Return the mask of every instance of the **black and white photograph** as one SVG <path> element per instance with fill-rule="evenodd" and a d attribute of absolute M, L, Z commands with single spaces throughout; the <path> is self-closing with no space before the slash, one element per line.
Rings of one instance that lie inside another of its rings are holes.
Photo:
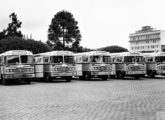
<path fill-rule="evenodd" d="M 165 0 L 5 0 L 1 1 L 0 14 L 0 120 L 165 120 Z"/>

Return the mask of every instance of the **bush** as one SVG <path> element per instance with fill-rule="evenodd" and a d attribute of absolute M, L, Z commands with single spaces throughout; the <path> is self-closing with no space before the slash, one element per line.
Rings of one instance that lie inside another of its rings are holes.
<path fill-rule="evenodd" d="M 40 41 L 36 41 L 31 39 L 26 39 L 28 40 L 18 37 L 10 37 L 0 40 L 0 53 L 10 50 L 27 50 L 31 51 L 35 54 L 43 52 L 47 52 L 52 50 L 48 45 Z"/>

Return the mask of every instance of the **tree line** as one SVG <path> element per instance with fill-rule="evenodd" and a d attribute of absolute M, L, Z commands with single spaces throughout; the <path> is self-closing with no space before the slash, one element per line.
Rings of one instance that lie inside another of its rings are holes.
<path fill-rule="evenodd" d="M 61 11 L 56 13 L 52 19 L 50 24 L 48 27 L 48 40 L 44 43 L 40 41 L 35 40 L 31 38 L 25 38 L 23 34 L 20 29 L 22 24 L 22 22 L 18 20 L 17 15 L 14 13 L 10 14 L 9 17 L 11 21 L 6 29 L 3 29 L 0 33 L 0 53 L 4 52 L 8 50 L 22 50 L 20 49 L 32 51 L 35 54 L 43 52 L 46 52 L 54 50 L 68 50 L 74 52 L 85 52 L 94 50 L 95 49 L 86 48 L 82 46 L 80 46 L 80 42 L 82 37 L 78 26 L 78 23 L 70 12 L 63 10 Z M 110 52 L 123 52 L 128 51 L 127 49 L 117 46 L 110 46 L 106 47 L 98 49 L 98 50 L 102 50 Z"/>

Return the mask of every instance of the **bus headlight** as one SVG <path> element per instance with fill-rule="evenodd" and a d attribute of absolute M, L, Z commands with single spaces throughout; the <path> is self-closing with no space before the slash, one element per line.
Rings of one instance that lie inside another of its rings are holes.
<path fill-rule="evenodd" d="M 53 71 L 57 71 L 57 68 L 54 68 Z"/>
<path fill-rule="evenodd" d="M 28 68 L 27 71 L 30 72 L 34 70 L 32 68 Z"/>
<path fill-rule="evenodd" d="M 74 67 L 71 67 L 70 70 L 73 71 L 75 70 Z"/>
<path fill-rule="evenodd" d="M 112 68 L 112 66 L 110 66 L 106 68 L 108 69 L 106 70 L 111 70 Z"/>
<path fill-rule="evenodd" d="M 14 69 L 7 69 L 6 72 L 14 72 Z"/>
<path fill-rule="evenodd" d="M 161 66 L 157 66 L 157 69 L 160 70 L 161 70 Z"/>
<path fill-rule="evenodd" d="M 59 68 L 53 68 L 53 71 L 59 71 Z"/>
<path fill-rule="evenodd" d="M 98 67 L 93 67 L 93 70 L 98 70 L 100 68 Z"/>
<path fill-rule="evenodd" d="M 140 66 L 141 71 L 142 70 L 145 70 L 145 66 Z"/>
<path fill-rule="evenodd" d="M 132 66 L 128 66 L 127 69 L 128 70 L 132 70 Z"/>

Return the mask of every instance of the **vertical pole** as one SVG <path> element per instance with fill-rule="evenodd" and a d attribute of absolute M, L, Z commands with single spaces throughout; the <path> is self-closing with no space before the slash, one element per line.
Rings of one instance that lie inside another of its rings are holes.
<path fill-rule="evenodd" d="M 63 28 L 63 51 L 65 47 L 64 33 L 64 26 Z"/>

